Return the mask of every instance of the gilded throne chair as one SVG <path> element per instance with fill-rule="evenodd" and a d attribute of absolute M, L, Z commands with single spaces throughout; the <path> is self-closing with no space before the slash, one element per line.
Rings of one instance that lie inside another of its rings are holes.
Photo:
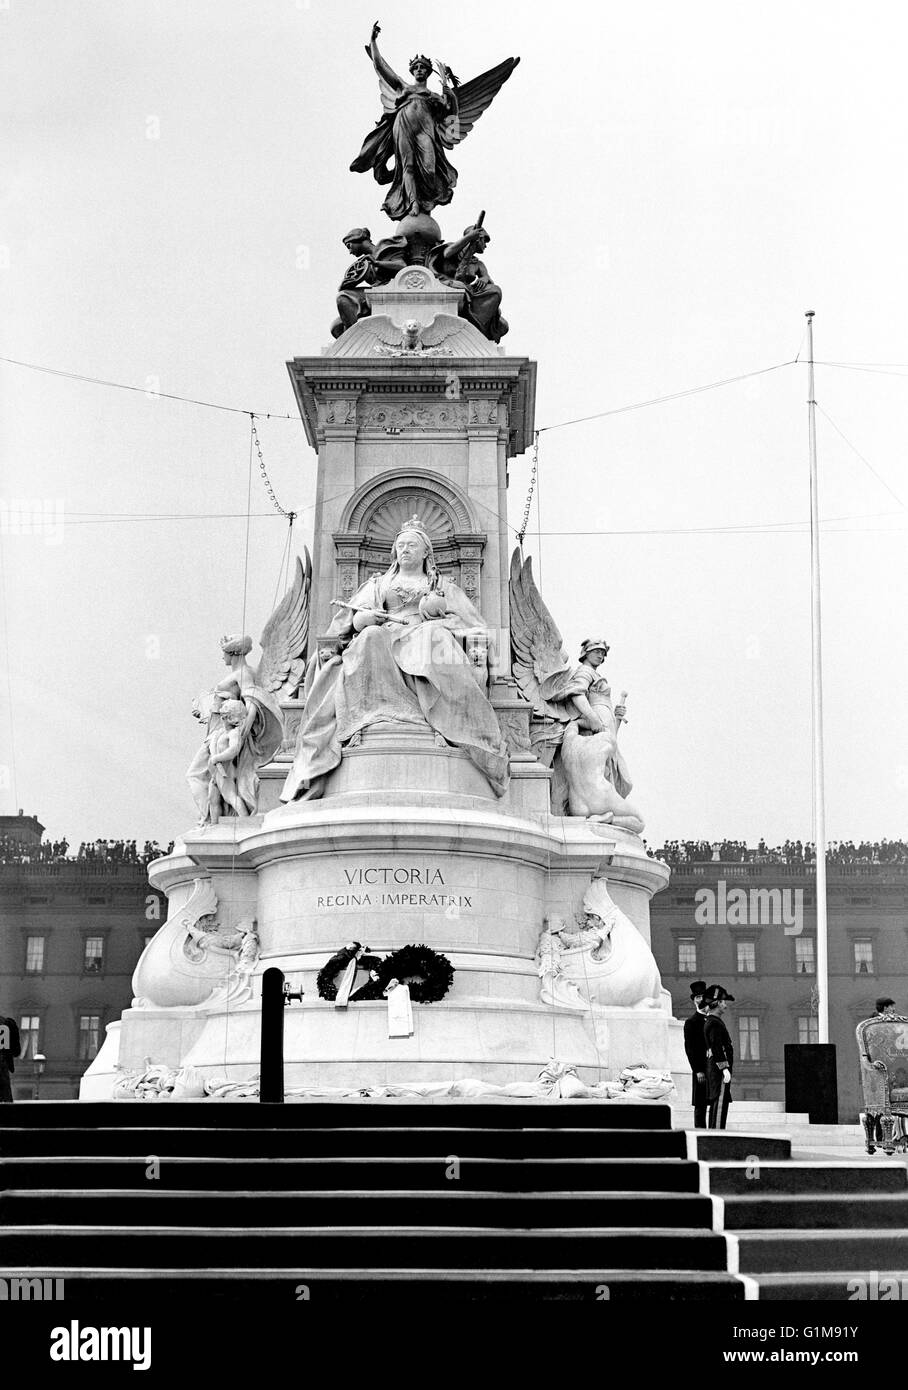
<path fill-rule="evenodd" d="M 861 1117 L 867 1152 L 872 1154 L 879 1145 L 887 1154 L 908 1149 L 908 1017 L 893 1014 L 865 1019 L 857 1025 L 856 1034 L 860 1060 L 863 1101 Z"/>

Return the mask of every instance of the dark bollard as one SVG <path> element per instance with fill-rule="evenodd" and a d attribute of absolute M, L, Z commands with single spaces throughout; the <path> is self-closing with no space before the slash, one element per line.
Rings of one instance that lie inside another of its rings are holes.
<path fill-rule="evenodd" d="M 284 1095 L 283 1053 L 284 1013 L 284 974 L 279 968 L 271 967 L 264 972 L 262 983 L 261 1044 L 260 1069 L 260 1102 L 283 1103 Z"/>
<path fill-rule="evenodd" d="M 260 1102 L 283 1103 L 284 1097 L 283 1049 L 284 1027 L 284 1007 L 294 1000 L 303 1001 L 303 989 L 291 990 L 289 983 L 285 983 L 283 972 L 278 967 L 271 967 L 264 972 L 262 990 L 261 1042 L 260 1065 Z"/>

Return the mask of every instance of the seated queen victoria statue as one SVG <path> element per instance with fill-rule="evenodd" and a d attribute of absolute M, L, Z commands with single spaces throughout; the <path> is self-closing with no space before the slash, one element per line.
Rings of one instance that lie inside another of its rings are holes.
<path fill-rule="evenodd" d="M 337 640 L 334 649 L 311 664 L 306 683 L 306 711 L 300 729 L 295 758 L 281 795 L 283 801 L 322 796 L 327 775 L 340 764 L 343 745 L 356 746 L 367 727 L 381 722 L 431 727 L 438 743 L 463 749 L 485 776 L 497 795 L 503 795 L 508 781 L 508 756 L 495 713 L 484 691 L 487 668 L 473 663 L 467 649 L 483 651 L 488 628 L 481 615 L 457 584 L 437 572 L 430 537 L 416 516 L 407 521 L 395 541 L 393 561 L 385 573 L 371 577 L 348 601 L 341 603 L 327 635 Z"/>

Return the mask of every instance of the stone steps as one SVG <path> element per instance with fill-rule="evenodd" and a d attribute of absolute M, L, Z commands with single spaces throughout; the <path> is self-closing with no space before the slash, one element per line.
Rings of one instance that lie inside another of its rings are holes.
<path fill-rule="evenodd" d="M 727 1128 L 735 1127 L 739 1129 L 757 1129 L 768 1128 L 776 1132 L 786 1130 L 789 1126 L 800 1128 L 810 1126 L 809 1114 L 805 1112 L 786 1112 L 780 1109 L 773 1109 L 765 1104 L 755 1105 L 751 1108 L 735 1102 L 729 1108 L 727 1119 Z M 675 1106 L 672 1112 L 675 1127 L 686 1129 L 693 1128 L 693 1108 L 689 1106 Z"/>
<path fill-rule="evenodd" d="M 131 1290 L 138 1299 L 160 1293 L 240 1303 L 250 1298 L 319 1296 L 339 1303 L 380 1298 L 449 1304 L 452 1300 L 753 1299 L 844 1297 L 855 1271 L 908 1269 L 908 1168 L 897 1161 L 792 1162 L 793 1124 L 770 1132 L 674 1130 L 668 1106 L 595 1103 L 342 1103 L 273 1106 L 250 1104 L 19 1104 L 0 1134 L 0 1276 L 64 1278 L 71 1308 Z"/>
<path fill-rule="evenodd" d="M 762 1274 L 758 1281 L 760 1301 L 904 1301 L 908 1294 L 908 1261 L 901 1269 L 884 1271 L 872 1270 L 857 1273 L 852 1271 L 805 1274 L 790 1273 Z"/>
<path fill-rule="evenodd" d="M 558 1269 L 362 1268 L 288 1267 L 251 1269 L 244 1267 L 161 1269 L 151 1267 L 81 1268 L 41 1265 L 17 1272 L 23 1277 L 63 1279 L 68 1297 L 77 1290 L 78 1307 L 98 1305 L 96 1317 L 116 1299 L 162 1300 L 170 1308 L 186 1298 L 197 1311 L 221 1303 L 231 1307 L 260 1303 L 270 1308 L 311 1296 L 321 1303 L 391 1303 L 398 1309 L 422 1303 L 437 1308 L 452 1301 L 491 1302 L 536 1302 L 540 1299 L 589 1303 L 605 1299 L 628 1301 L 743 1302 L 747 1288 L 743 1280 L 724 1271 L 598 1268 L 586 1270 Z"/>
<path fill-rule="evenodd" d="M 844 1271 L 852 1278 L 865 1271 L 898 1269 L 908 1265 L 908 1228 L 895 1228 L 851 1230 L 814 1230 L 794 1232 L 786 1226 L 735 1233 L 738 1249 L 738 1273 L 758 1276 L 783 1273 L 820 1274 Z"/>
<path fill-rule="evenodd" d="M 142 1189 L 6 1191 L 0 1195 L 0 1228 L 32 1224 L 35 1229 L 78 1224 L 205 1226 L 211 1229 L 255 1225 L 259 1230 L 293 1225 L 300 1228 L 393 1226 L 415 1228 L 424 1225 L 442 1229 L 470 1226 L 519 1228 L 635 1227 L 641 1218 L 640 1192 L 582 1192 L 538 1191 L 527 1193 L 459 1190 L 453 1182 L 446 1191 L 250 1191 L 210 1192 L 205 1190 L 157 1191 L 150 1185 Z M 648 1192 L 646 1203 L 646 1223 L 653 1228 L 713 1229 L 713 1206 L 709 1197 L 693 1193 Z"/>
<path fill-rule="evenodd" d="M 277 1129 L 209 1129 L 198 1126 L 157 1130 L 150 1124 L 147 1106 L 142 1111 L 143 1124 L 135 1127 L 69 1127 L 65 1129 L 6 1127 L 0 1136 L 0 1154 L 10 1157 L 90 1155 L 135 1156 L 137 1162 L 165 1152 L 170 1156 L 211 1156 L 214 1151 L 235 1158 L 323 1157 L 332 1158 L 361 1155 L 395 1157 L 405 1148 L 407 1157 L 479 1157 L 550 1158 L 563 1157 L 686 1158 L 686 1136 L 678 1130 L 624 1127 L 618 1129 L 562 1128 L 505 1129 L 451 1126 L 358 1127 Z"/>
<path fill-rule="evenodd" d="M 526 1128 L 556 1129 L 661 1130 L 671 1127 L 671 1106 L 662 1102 L 509 1099 L 453 1099 L 419 1101 L 363 1098 L 353 1101 L 342 1099 L 293 1099 L 284 1104 L 262 1104 L 256 1101 L 56 1101 L 25 1103 L 16 1112 L 16 1124 L 27 1109 L 27 1128 L 55 1130 L 74 1126 L 92 1130 L 110 1127 L 120 1130 L 151 1128 L 156 1132 L 201 1127 L 205 1133 L 245 1130 L 254 1133 L 326 1129 L 337 1131 L 473 1128 L 522 1130 Z"/>
<path fill-rule="evenodd" d="M 23 1264 L 61 1265 L 79 1263 L 77 1251 L 94 1265 L 125 1265 L 132 1262 L 151 1267 L 179 1270 L 188 1266 L 224 1267 L 297 1266 L 300 1262 L 332 1268 L 519 1268 L 588 1270 L 604 1266 L 631 1271 L 646 1269 L 727 1271 L 727 1250 L 724 1236 L 701 1228 L 592 1227 L 537 1229 L 470 1227 L 288 1226 L 263 1229 L 242 1225 L 213 1229 L 203 1226 L 147 1226 L 131 1224 L 85 1224 L 52 1226 L 10 1225 L 0 1228 L 0 1264 L 18 1271 Z"/>
<path fill-rule="evenodd" d="M 757 1112 L 785 1113 L 785 1105 L 783 1100 L 741 1100 L 733 1102 L 737 1111 L 746 1113 Z"/>
<path fill-rule="evenodd" d="M 785 1194 L 777 1192 L 765 1195 L 731 1196 L 724 1198 L 723 1228 L 727 1231 L 751 1230 L 784 1226 L 786 1230 L 826 1231 L 830 1229 L 855 1233 L 865 1229 L 908 1229 L 908 1191 L 900 1194 L 876 1193 L 823 1193 L 819 1195 Z"/>
<path fill-rule="evenodd" d="M 706 1166 L 704 1191 L 719 1196 L 767 1194 L 834 1193 L 872 1194 L 881 1192 L 899 1194 L 908 1193 L 908 1167 L 898 1162 L 815 1162 L 794 1160 L 786 1162 L 711 1162 Z"/>
<path fill-rule="evenodd" d="M 452 1180 L 450 1158 L 440 1155 L 430 1157 L 242 1158 L 169 1156 L 149 1182 L 155 1192 L 204 1189 L 207 1193 L 238 1190 L 259 1191 L 298 1190 L 450 1192 L 455 1183 L 457 1190 L 512 1192 L 699 1192 L 700 1164 L 683 1158 L 530 1158 L 508 1159 L 472 1157 L 460 1161 L 456 1179 Z M 134 1156 L 0 1158 L 0 1191 L 19 1189 L 135 1189 L 150 1166 L 147 1154 Z"/>
<path fill-rule="evenodd" d="M 796 1112 L 784 1113 L 762 1109 L 740 1114 L 742 1107 L 736 1104 L 729 1111 L 726 1133 L 775 1135 L 788 1138 L 796 1147 L 813 1148 L 865 1147 L 863 1131 L 859 1124 L 810 1124 L 808 1115 Z M 673 1111 L 673 1125 L 688 1132 L 693 1129 L 693 1110 L 689 1107 L 676 1107 Z"/>

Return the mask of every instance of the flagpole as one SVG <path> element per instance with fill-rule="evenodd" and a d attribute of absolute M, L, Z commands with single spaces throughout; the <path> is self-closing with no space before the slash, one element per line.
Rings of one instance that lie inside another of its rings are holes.
<path fill-rule="evenodd" d="M 808 415 L 810 482 L 811 596 L 812 667 L 811 693 L 812 715 L 814 831 L 816 871 L 816 923 L 818 1018 L 818 1040 L 822 1045 L 829 1042 L 828 943 L 827 924 L 825 795 L 823 737 L 822 651 L 818 492 L 813 327 L 814 311 L 807 311 L 808 359 Z"/>

